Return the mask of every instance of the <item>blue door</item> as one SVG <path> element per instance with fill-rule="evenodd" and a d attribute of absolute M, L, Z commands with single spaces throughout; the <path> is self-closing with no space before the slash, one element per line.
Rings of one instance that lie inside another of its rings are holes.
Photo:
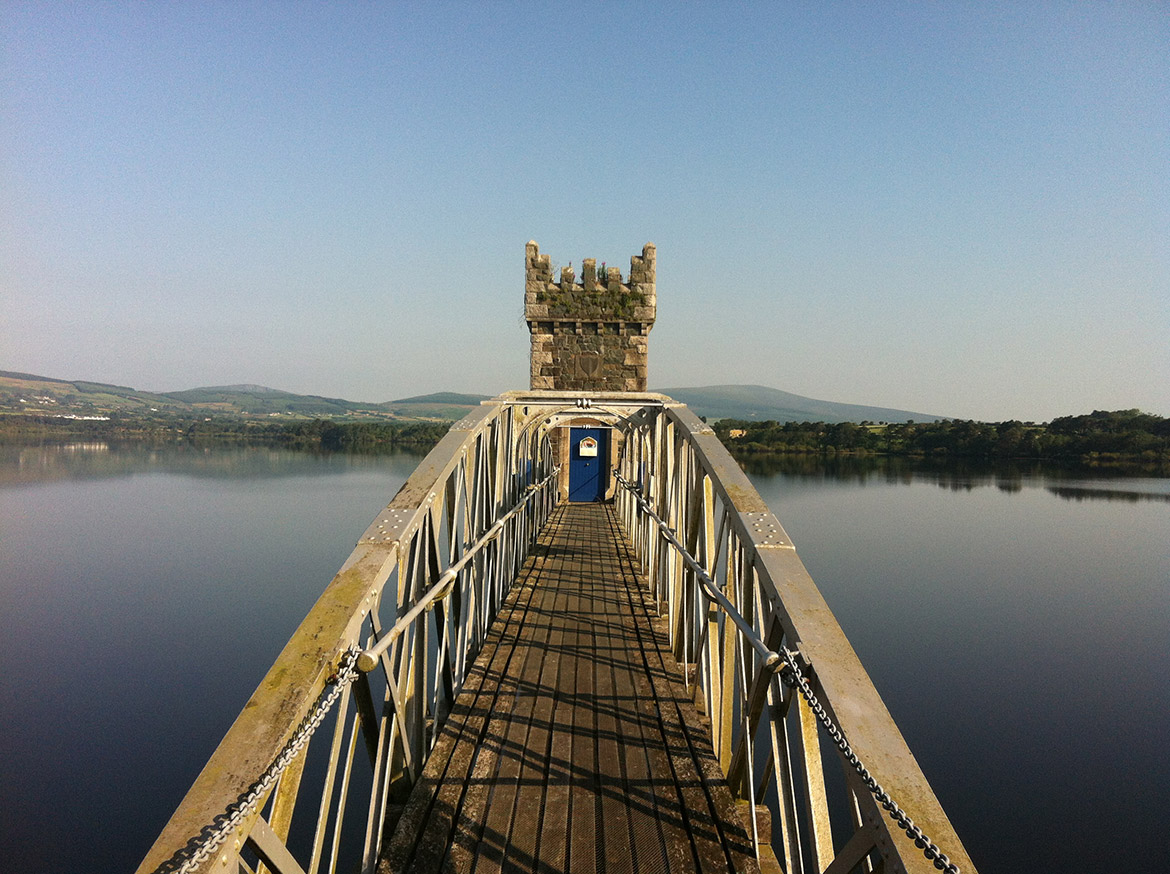
<path fill-rule="evenodd" d="M 607 481 L 608 445 L 608 429 L 598 428 L 570 428 L 570 437 L 569 502 L 589 502 L 602 500 L 606 491 Z"/>

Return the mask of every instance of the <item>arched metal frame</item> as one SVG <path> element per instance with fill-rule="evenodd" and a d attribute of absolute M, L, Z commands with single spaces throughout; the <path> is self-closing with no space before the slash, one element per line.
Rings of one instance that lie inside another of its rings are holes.
<path fill-rule="evenodd" d="M 330 719 L 317 731 L 308 751 L 297 756 L 262 804 L 199 870 L 236 872 L 264 867 L 274 872 L 333 872 L 346 844 L 361 840 L 360 869 L 372 872 L 391 810 L 408 792 L 535 537 L 556 502 L 554 462 L 547 437 L 507 396 L 489 402 L 453 426 L 369 527 L 239 715 L 139 867 L 146 874 L 184 850 L 258 780 L 312 708 L 349 647 L 370 647 L 413 609 L 417 615 L 380 655 L 375 670 L 358 678 L 341 697 Z M 431 589 L 451 569 L 457 569 L 437 598 Z M 300 862 L 287 843 L 299 843 Z M 469 559 L 466 554 L 480 541 L 483 546 Z M 301 778 L 311 770 L 315 786 Z"/>
<path fill-rule="evenodd" d="M 315 874 L 353 865 L 372 873 L 387 825 L 411 788 L 536 535 L 557 501 L 556 468 L 548 433 L 569 420 L 588 416 L 612 424 L 621 436 L 620 474 L 650 503 L 769 649 L 785 645 L 801 654 L 818 697 L 876 778 L 965 872 L 975 870 L 883 703 L 780 525 L 712 431 L 688 410 L 664 396 L 646 393 L 507 392 L 454 425 L 370 526 L 261 683 L 137 870 L 147 874 L 185 848 L 258 780 L 312 708 L 347 649 L 364 647 L 369 668 L 341 695 L 337 708 L 265 799 L 200 870 Z M 618 513 L 648 576 L 650 590 L 668 621 L 670 643 L 699 708 L 709 716 L 715 752 L 734 792 L 745 801 L 761 858 L 775 854 L 787 872 L 934 871 L 934 867 L 889 823 L 852 771 L 827 780 L 816 720 L 803 699 L 780 683 L 727 615 L 704 595 L 692 571 L 624 488 L 617 490 Z"/>
<path fill-rule="evenodd" d="M 651 506 L 770 651 L 785 646 L 800 654 L 816 695 L 872 775 L 964 873 L 976 870 L 885 706 L 782 526 L 712 430 L 685 406 L 650 407 L 621 423 L 626 436 L 619 472 Z M 709 717 L 714 749 L 732 790 L 751 812 L 751 829 L 763 856 L 773 850 L 785 871 L 841 873 L 857 870 L 932 872 L 937 869 L 886 815 L 835 748 L 824 760 L 817 718 L 802 697 L 782 683 L 726 612 L 704 594 L 695 573 L 626 488 L 617 497 L 620 519 L 648 574 L 651 593 L 668 621 L 670 644 L 700 710 Z M 834 757 L 843 768 L 834 775 L 826 770 Z"/>

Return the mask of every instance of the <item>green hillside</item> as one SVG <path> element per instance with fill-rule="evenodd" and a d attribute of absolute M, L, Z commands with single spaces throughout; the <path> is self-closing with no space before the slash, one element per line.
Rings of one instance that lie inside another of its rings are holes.
<path fill-rule="evenodd" d="M 480 405 L 481 401 L 488 400 L 491 396 L 448 392 L 439 392 L 426 395 L 411 397 L 385 403 L 380 407 L 402 418 L 434 419 L 456 421 Z"/>
<path fill-rule="evenodd" d="M 457 405 L 471 407 L 478 406 L 483 400 L 489 400 L 492 396 L 473 394 L 466 394 L 451 392 L 439 392 L 430 394 L 410 397 L 389 402 L 385 405 L 418 404 Z"/>
<path fill-rule="evenodd" d="M 194 408 L 212 409 L 257 415 L 288 414 L 303 416 L 344 416 L 361 409 L 368 409 L 377 405 L 364 405 L 340 399 L 300 395 L 260 386 L 233 386 L 206 387 L 168 393 L 167 397 L 189 405 Z"/>
<path fill-rule="evenodd" d="M 260 417 L 364 419 L 375 420 L 394 419 L 456 421 L 488 399 L 486 395 L 450 392 L 438 392 L 379 403 L 297 394 L 259 385 L 245 384 L 203 387 L 167 393 L 151 393 L 124 386 L 87 381 L 70 381 L 24 373 L 0 371 L 0 413 L 87 416 L 112 414 L 140 415 L 173 414 Z M 726 385 L 718 386 L 667 388 L 660 391 L 690 406 L 698 414 L 713 420 L 728 418 L 751 421 L 894 422 L 941 420 L 942 416 L 906 410 L 823 401 L 757 385 Z"/>
<path fill-rule="evenodd" d="M 0 371 L 0 413 L 82 417 L 121 415 L 197 415 L 300 418 L 333 418 L 367 420 L 423 420 L 456 421 L 489 396 L 446 392 L 410 397 L 385 403 L 359 402 L 320 396 L 302 395 L 253 384 L 202 387 L 167 393 L 142 392 L 131 387 L 87 381 L 71 381 L 19 372 Z"/>
<path fill-rule="evenodd" d="M 96 415 L 116 411 L 139 412 L 176 412 L 186 410 L 188 405 L 159 394 L 138 391 L 129 387 L 86 381 L 69 381 L 18 372 L 0 371 L 0 412 L 16 412 L 55 415 Z"/>

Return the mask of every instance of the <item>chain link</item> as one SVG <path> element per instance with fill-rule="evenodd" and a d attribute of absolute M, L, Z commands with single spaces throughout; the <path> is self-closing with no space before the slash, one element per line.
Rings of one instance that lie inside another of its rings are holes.
<path fill-rule="evenodd" d="M 210 859 L 229 835 L 260 806 L 270 788 L 309 741 L 344 689 L 358 677 L 356 663 L 360 650 L 352 645 L 344 654 L 336 672 L 327 679 L 327 686 L 322 692 L 312 710 L 306 715 L 282 750 L 264 772 L 239 799 L 218 815 L 196 836 L 155 869 L 154 874 L 189 874 Z"/>
<path fill-rule="evenodd" d="M 848 763 L 852 766 L 875 799 L 889 814 L 922 851 L 925 857 L 933 862 L 935 868 L 948 874 L 960 874 L 960 869 L 922 831 L 867 770 L 848 742 L 844 734 L 828 714 L 813 691 L 810 684 L 797 667 L 797 655 L 783 645 L 780 650 L 784 660 L 777 660 L 774 667 L 784 684 L 798 689 Z"/>

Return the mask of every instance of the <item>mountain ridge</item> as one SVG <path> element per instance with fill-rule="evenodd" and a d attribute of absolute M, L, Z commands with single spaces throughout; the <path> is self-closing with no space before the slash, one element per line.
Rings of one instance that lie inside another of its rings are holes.
<path fill-rule="evenodd" d="M 293 393 L 263 385 L 246 383 L 218 386 L 206 386 L 170 392 L 145 392 L 126 386 L 82 380 L 66 380 L 10 371 L 0 371 L 0 412 L 50 415 L 103 413 L 267 416 L 433 420 L 457 420 L 491 396 L 444 391 L 376 403 Z M 942 416 L 892 408 L 825 401 L 759 385 L 725 385 L 655 389 L 691 407 L 696 414 L 711 419 L 842 422 L 847 421 L 938 421 Z"/>

